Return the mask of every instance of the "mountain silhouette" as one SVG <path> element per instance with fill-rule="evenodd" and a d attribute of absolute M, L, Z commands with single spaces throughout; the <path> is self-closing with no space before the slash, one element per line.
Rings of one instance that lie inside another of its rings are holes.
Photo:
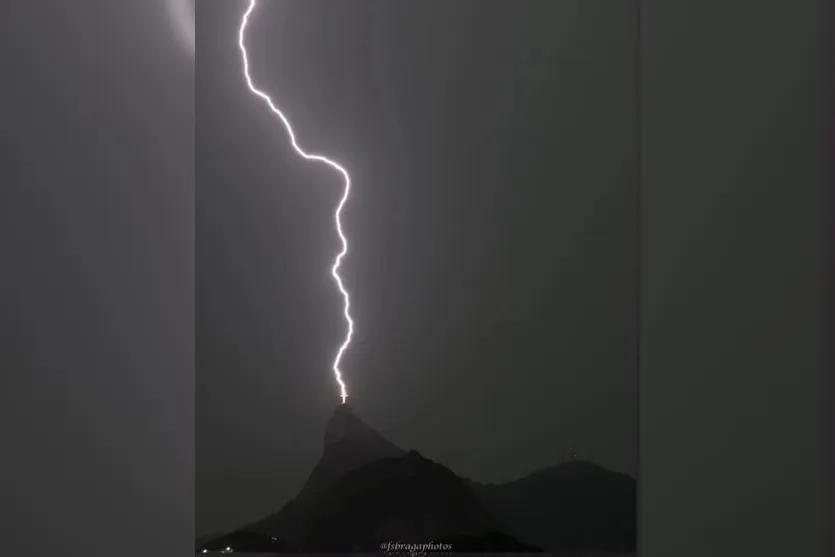
<path fill-rule="evenodd" d="M 379 552 L 381 543 L 397 541 L 405 544 L 434 542 L 450 544 L 451 551 L 528 552 L 607 552 L 634 553 L 636 542 L 636 481 L 628 476 L 612 472 L 590 462 L 570 462 L 541 470 L 518 480 L 499 485 L 483 484 L 461 477 L 439 463 L 427 459 L 415 451 L 405 452 L 364 423 L 348 405 L 339 405 L 325 427 L 323 454 L 297 496 L 277 512 L 220 538 L 198 545 L 198 550 L 231 547 L 238 551 L 282 552 L 305 551 L 335 552 L 350 551 Z"/>
<path fill-rule="evenodd" d="M 378 551 L 381 543 L 393 540 L 409 543 L 426 542 L 452 536 L 483 536 L 501 529 L 501 523 L 467 484 L 446 467 L 426 459 L 414 450 L 403 456 L 380 460 L 360 467 L 340 478 L 319 500 L 319 505 L 307 518 L 300 546 L 303 550 L 318 551 L 338 551 L 346 548 L 362 551 Z"/>
<path fill-rule="evenodd" d="M 307 516 L 317 507 L 319 498 L 338 479 L 353 470 L 371 462 L 405 454 L 404 450 L 396 446 L 367 425 L 356 415 L 348 404 L 339 404 L 325 426 L 323 453 L 298 495 L 290 501 L 278 512 L 244 528 L 248 531 L 264 532 L 295 545 L 299 543 L 299 537 Z"/>
<path fill-rule="evenodd" d="M 509 533 L 525 541 L 552 551 L 634 552 L 636 547 L 637 521 L 637 483 L 632 477 L 609 471 L 593 463 L 580 461 L 565 463 L 539 471 L 517 480 L 501 485 L 485 485 L 470 481 L 471 487 L 503 522 Z"/>

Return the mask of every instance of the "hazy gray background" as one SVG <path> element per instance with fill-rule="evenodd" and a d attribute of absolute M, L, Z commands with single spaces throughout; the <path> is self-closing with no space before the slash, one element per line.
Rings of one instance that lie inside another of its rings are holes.
<path fill-rule="evenodd" d="M 193 546 L 192 317 L 192 124 L 193 74 L 157 3 L 86 0 L 51 5 L 15 0 L 0 4 L 0 61 L 4 72 L 0 126 L 0 251 L 3 255 L 0 295 L 2 437 L 3 548 L 13 555 L 83 554 L 110 555 L 187 554 Z M 822 3 L 762 2 L 643 0 L 644 104 L 643 267 L 645 327 L 643 331 L 641 477 L 642 556 L 833 555 L 820 543 L 824 530 L 822 440 L 832 441 L 821 407 L 831 361 L 824 358 L 825 337 L 821 313 L 827 306 L 825 213 L 831 204 L 825 132 L 831 96 L 823 70 L 830 26 Z M 82 242 L 71 242 L 67 229 L 86 230 Z M 108 287 L 110 304 L 96 303 Z M 90 135 L 113 140 L 84 141 Z"/>
<path fill-rule="evenodd" d="M 69 555 L 185 555 L 192 547 L 194 400 L 193 270 L 194 262 L 194 140 L 193 66 L 172 34 L 162 3 L 100 0 L 73 2 L 31 2 L 14 0 L 0 4 L 0 276 L 0 434 L 0 498 L 3 502 L 3 548 L 18 556 Z M 163 540 L 179 537 L 180 543 L 169 549 Z"/>
<path fill-rule="evenodd" d="M 832 120 L 829 49 L 825 41 L 832 19 L 820 3 L 759 2 L 755 9 L 741 2 L 649 2 L 644 3 L 641 32 L 642 73 L 641 462 L 641 519 L 643 555 L 759 555 L 832 554 L 824 550 L 824 447 L 832 444 L 833 435 L 824 436 L 826 399 L 833 386 L 825 323 L 831 324 L 832 206 L 830 165 Z M 671 506 L 684 505 L 679 519 L 670 519 Z"/>

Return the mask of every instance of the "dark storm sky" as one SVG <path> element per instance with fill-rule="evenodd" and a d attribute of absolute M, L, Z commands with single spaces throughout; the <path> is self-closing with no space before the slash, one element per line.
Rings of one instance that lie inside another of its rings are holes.
<path fill-rule="evenodd" d="M 342 220 L 352 248 L 341 271 L 351 294 L 357 333 L 343 364 L 353 406 L 369 424 L 394 441 L 479 481 L 506 481 L 560 461 L 567 446 L 610 468 L 634 474 L 637 466 L 636 37 L 636 17 L 633 2 L 543 0 L 518 2 L 471 0 L 445 3 L 331 2 L 261 2 L 248 32 L 253 77 L 290 116 L 304 149 L 329 155 L 347 166 L 355 186 Z M 327 271 L 338 246 L 331 215 L 341 191 L 336 173 L 301 160 L 292 152 L 283 128 L 244 86 L 236 35 L 245 1 L 202 0 L 197 7 L 196 110 L 196 521 L 198 534 L 229 528 L 276 510 L 296 492 L 319 457 L 324 424 L 339 397 L 329 366 L 344 332 L 340 298 Z"/>

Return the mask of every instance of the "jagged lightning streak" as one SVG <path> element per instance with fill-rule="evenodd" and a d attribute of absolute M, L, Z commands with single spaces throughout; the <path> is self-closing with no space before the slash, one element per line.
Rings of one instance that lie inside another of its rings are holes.
<path fill-rule="evenodd" d="M 334 219 L 337 232 L 342 244 L 342 249 L 335 257 L 331 273 L 344 300 L 343 313 L 348 326 L 346 335 L 336 354 L 332 367 L 336 380 L 339 385 L 341 398 L 343 405 L 348 395 L 339 365 L 343 355 L 350 343 L 354 332 L 354 322 L 350 314 L 350 297 L 338 272 L 343 258 L 348 253 L 348 243 L 342 229 L 340 216 L 350 192 L 350 178 L 347 172 L 341 165 L 322 155 L 305 153 L 298 145 L 295 134 L 287 117 L 274 104 L 270 96 L 255 87 L 249 72 L 249 62 L 244 38 L 249 19 L 257 4 L 257 0 L 250 0 L 248 8 L 243 16 L 239 30 L 239 46 L 242 56 L 244 77 L 251 92 L 262 99 L 283 123 L 289 136 L 293 148 L 304 159 L 323 163 L 329 166 L 341 174 L 344 180 L 343 194 L 334 213 Z"/>

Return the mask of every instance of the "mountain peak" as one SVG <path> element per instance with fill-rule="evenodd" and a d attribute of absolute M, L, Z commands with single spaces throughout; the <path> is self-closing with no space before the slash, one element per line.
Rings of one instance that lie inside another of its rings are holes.
<path fill-rule="evenodd" d="M 347 451 L 353 453 L 360 453 L 369 458 L 361 460 L 371 460 L 403 454 L 402 450 L 395 446 L 356 415 L 350 405 L 344 403 L 337 406 L 326 424 L 324 435 L 324 446 L 323 457 L 327 457 L 331 452 L 343 453 Z"/>
<path fill-rule="evenodd" d="M 344 403 L 337 406 L 328 420 L 325 428 L 323 453 L 298 495 L 278 513 L 270 516 L 250 526 L 254 531 L 269 532 L 284 540 L 293 541 L 304 519 L 316 506 L 318 497 L 323 493 L 337 480 L 351 471 L 371 462 L 403 455 L 405 451 L 392 443 L 368 425 L 356 415 L 350 405 Z"/>
<path fill-rule="evenodd" d="M 324 438 L 324 446 L 322 456 L 303 490 L 318 492 L 338 477 L 357 467 L 372 461 L 402 455 L 404 451 L 385 438 L 359 418 L 349 404 L 340 404 L 336 408 L 326 424 Z"/>
<path fill-rule="evenodd" d="M 355 415 L 351 406 L 345 402 L 336 406 L 328 421 L 325 428 L 324 437 L 325 446 L 335 442 L 345 437 L 356 433 L 365 429 L 370 429 L 360 418 Z"/>

